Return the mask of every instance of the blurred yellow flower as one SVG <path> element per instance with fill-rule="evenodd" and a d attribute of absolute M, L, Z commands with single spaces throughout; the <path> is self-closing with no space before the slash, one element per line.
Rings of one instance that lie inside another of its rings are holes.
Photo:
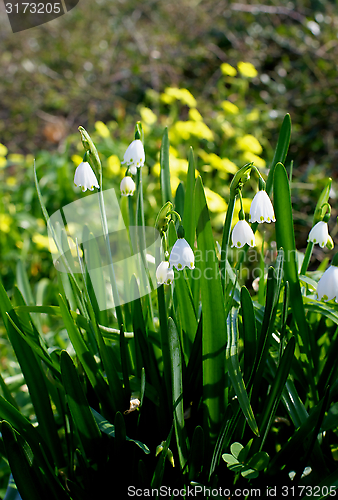
<path fill-rule="evenodd" d="M 208 208 L 210 211 L 215 213 L 220 212 L 225 212 L 227 208 L 227 205 L 224 199 L 217 193 L 213 191 L 207 187 L 204 187 L 205 194 L 207 202 Z"/>
<path fill-rule="evenodd" d="M 220 68 L 223 74 L 229 76 L 236 76 L 237 72 L 236 68 L 227 63 L 222 63 L 224 64 L 221 64 Z"/>
<path fill-rule="evenodd" d="M 71 160 L 72 160 L 76 167 L 83 161 L 83 158 L 80 156 L 76 154 L 75 154 L 71 156 Z"/>
<path fill-rule="evenodd" d="M 248 121 L 257 121 L 259 118 L 259 111 L 258 109 L 254 109 L 249 113 L 248 113 L 246 117 Z"/>
<path fill-rule="evenodd" d="M 32 241 L 36 244 L 39 249 L 50 249 L 50 242 L 54 241 L 47 236 L 39 233 L 35 233 L 32 238 Z"/>
<path fill-rule="evenodd" d="M 12 218 L 7 214 L 0 214 L 0 231 L 7 233 L 11 232 L 10 231 L 11 226 L 12 222 Z"/>
<path fill-rule="evenodd" d="M 9 186 L 15 186 L 17 183 L 17 179 L 13 176 L 9 176 L 6 180 L 6 184 Z"/>
<path fill-rule="evenodd" d="M 140 109 L 140 114 L 142 121 L 146 124 L 151 126 L 152 125 L 157 121 L 157 117 L 153 111 L 150 108 L 143 106 Z"/>
<path fill-rule="evenodd" d="M 8 150 L 6 146 L 0 143 L 0 156 L 6 156 L 8 152 Z"/>
<path fill-rule="evenodd" d="M 193 108 L 189 109 L 189 116 L 190 120 L 195 121 L 203 121 L 203 119 L 201 115 L 197 109 L 196 108 Z"/>
<path fill-rule="evenodd" d="M 110 132 L 107 126 L 101 121 L 97 121 L 95 124 L 95 128 L 97 132 L 101 137 L 106 138 L 110 137 Z"/>
<path fill-rule="evenodd" d="M 221 103 L 221 105 L 222 107 L 225 112 L 231 114 L 238 114 L 239 112 L 239 108 L 233 103 L 227 100 L 226 100 Z"/>
<path fill-rule="evenodd" d="M 21 163 L 25 161 L 25 159 L 24 155 L 20 154 L 16 154 L 14 153 L 9 155 L 8 156 L 8 160 L 12 162 L 19 163 Z"/>
<path fill-rule="evenodd" d="M 0 169 L 5 167 L 7 163 L 7 161 L 5 157 L 0 156 Z"/>
<path fill-rule="evenodd" d="M 223 121 L 221 124 L 221 128 L 225 136 L 229 138 L 233 137 L 235 134 L 235 130 L 233 126 L 228 122 L 227 121 Z"/>
<path fill-rule="evenodd" d="M 178 176 L 172 175 L 171 174 L 170 181 L 170 182 L 172 194 L 174 196 L 176 193 L 177 188 L 181 181 Z"/>
<path fill-rule="evenodd" d="M 262 150 L 263 150 L 261 145 L 257 139 L 252 135 L 251 134 L 247 134 L 247 135 L 237 138 L 237 145 L 240 149 L 244 151 L 248 151 L 255 154 L 261 154 Z"/>
<path fill-rule="evenodd" d="M 205 163 L 216 169 L 220 171 L 233 174 L 237 172 L 238 168 L 232 161 L 227 158 L 221 158 L 217 155 L 213 153 L 207 153 L 203 150 L 199 150 L 198 154 Z"/>
<path fill-rule="evenodd" d="M 176 99 L 180 101 L 191 108 L 196 107 L 196 100 L 189 90 L 182 88 L 183 89 L 173 87 L 166 88 L 164 93 L 162 93 L 160 97 L 162 101 L 167 104 L 172 104 Z"/>
<path fill-rule="evenodd" d="M 266 166 L 266 162 L 264 159 L 257 155 L 249 151 L 245 151 L 243 155 L 243 161 L 248 162 L 246 163 L 253 162 L 256 167 L 261 168 L 265 168 Z"/>
<path fill-rule="evenodd" d="M 110 173 L 117 176 L 121 174 L 121 163 L 117 155 L 111 155 L 111 156 L 107 158 L 107 162 L 108 168 Z"/>
<path fill-rule="evenodd" d="M 237 66 L 240 73 L 244 76 L 250 78 L 256 77 L 258 73 L 255 67 L 252 63 L 248 62 L 239 62 Z"/>
<path fill-rule="evenodd" d="M 204 139 L 209 141 L 213 141 L 214 137 L 213 133 L 210 129 L 204 122 L 200 121 L 193 121 L 190 120 L 186 121 L 179 121 L 175 122 L 171 130 L 171 134 L 172 140 L 178 142 L 182 139 L 188 141 L 191 136 L 195 136 L 201 139 Z"/>

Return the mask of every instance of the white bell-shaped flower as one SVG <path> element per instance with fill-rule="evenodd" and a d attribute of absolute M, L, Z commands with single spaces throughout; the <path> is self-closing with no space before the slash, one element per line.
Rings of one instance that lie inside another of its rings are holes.
<path fill-rule="evenodd" d="M 317 296 L 318 300 L 328 301 L 329 300 L 335 299 L 335 302 L 338 302 L 338 267 L 334 265 L 330 265 L 326 271 L 323 274 L 318 283 L 317 288 Z"/>
<path fill-rule="evenodd" d="M 169 269 L 169 262 L 167 261 L 162 261 L 158 266 L 156 270 L 156 279 L 158 284 L 171 284 L 174 279 L 174 273 L 173 269 Z"/>
<path fill-rule="evenodd" d="M 308 242 L 310 241 L 314 243 L 314 244 L 318 243 L 322 249 L 323 247 L 327 245 L 328 240 L 330 239 L 328 231 L 328 226 L 327 222 L 321 221 L 319 221 L 319 222 L 315 224 L 311 230 L 308 237 Z"/>
<path fill-rule="evenodd" d="M 185 266 L 191 269 L 194 269 L 195 265 L 194 264 L 194 254 L 188 242 L 183 238 L 178 238 L 173 247 L 170 254 L 169 259 L 169 267 L 171 270 L 174 266 L 178 270 L 183 270 Z"/>
<path fill-rule="evenodd" d="M 83 187 L 82 188 L 83 193 L 88 189 L 92 191 L 94 190 L 94 187 L 99 188 L 99 185 L 96 176 L 89 163 L 83 160 L 76 169 L 74 177 L 74 185 Z"/>
<path fill-rule="evenodd" d="M 121 163 L 127 165 L 131 174 L 135 176 L 137 169 L 144 166 L 145 158 L 145 153 L 142 141 L 139 139 L 135 139 L 128 147 L 124 155 L 124 159 Z"/>
<path fill-rule="evenodd" d="M 134 181 L 130 176 L 126 176 L 121 180 L 120 187 L 121 195 L 125 196 L 129 196 L 133 195 L 136 189 L 136 186 Z"/>
<path fill-rule="evenodd" d="M 266 222 L 270 223 L 271 222 L 275 222 L 275 216 L 273 206 L 271 201 L 268 195 L 265 190 L 259 190 L 256 194 L 252 201 L 250 209 L 249 222 L 253 223 L 256 222 L 261 223 Z"/>
<path fill-rule="evenodd" d="M 232 247 L 242 248 L 246 243 L 251 247 L 255 247 L 255 237 L 253 232 L 249 224 L 244 220 L 239 220 L 234 227 L 232 233 Z"/>

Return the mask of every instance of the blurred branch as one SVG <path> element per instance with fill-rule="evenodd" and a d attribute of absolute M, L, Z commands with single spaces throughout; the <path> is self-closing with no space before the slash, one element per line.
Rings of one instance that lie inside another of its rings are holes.
<path fill-rule="evenodd" d="M 260 4 L 255 5 L 251 5 L 236 3 L 230 5 L 230 8 L 235 11 L 247 12 L 251 13 L 255 15 L 262 13 L 277 15 L 284 15 L 289 17 L 303 24 L 305 23 L 306 17 L 292 9 L 286 7 L 280 6 L 272 6 Z"/>

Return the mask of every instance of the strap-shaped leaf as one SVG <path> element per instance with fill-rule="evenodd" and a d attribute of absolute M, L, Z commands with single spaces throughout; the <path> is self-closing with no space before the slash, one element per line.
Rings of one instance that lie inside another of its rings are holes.
<path fill-rule="evenodd" d="M 199 255 L 199 265 L 201 272 L 201 296 L 203 320 L 202 325 L 203 392 L 205 431 L 209 434 L 206 439 L 209 444 L 213 446 L 220 428 L 224 412 L 225 394 L 225 364 L 226 326 L 222 287 L 221 283 L 213 233 L 201 177 L 199 176 L 196 181 L 195 194 L 195 209 L 197 244 Z"/>
<path fill-rule="evenodd" d="M 275 227 L 276 231 L 277 249 L 283 248 L 284 252 L 284 278 L 289 282 L 290 292 L 290 303 L 293 314 L 298 330 L 298 343 L 301 353 L 301 360 L 305 371 L 306 371 L 309 388 L 312 398 L 317 399 L 317 390 L 314 381 L 311 351 L 311 341 L 303 303 L 297 268 L 295 239 L 290 188 L 288 177 L 284 165 L 278 162 L 275 168 L 273 183 L 274 197 L 274 204 L 276 219 Z"/>
<path fill-rule="evenodd" d="M 227 319 L 227 328 L 228 336 L 226 352 L 226 356 L 228 372 L 241 409 L 250 427 L 254 434 L 259 435 L 258 427 L 251 407 L 249 398 L 247 393 L 239 364 L 238 353 L 238 340 L 236 316 L 237 316 L 236 311 L 232 310 Z"/>
<path fill-rule="evenodd" d="M 100 452 L 101 434 L 90 408 L 82 386 L 77 372 L 73 362 L 67 351 L 62 351 L 61 356 L 61 371 L 63 383 L 67 397 L 67 401 L 74 425 L 77 430 L 79 437 L 87 458 L 97 458 Z"/>
<path fill-rule="evenodd" d="M 290 142 L 291 134 L 291 119 L 290 114 L 286 114 L 283 120 L 278 139 L 274 155 L 268 177 L 266 183 L 266 192 L 270 195 L 272 189 L 274 173 L 274 170 L 277 163 L 285 163 L 286 158 Z"/>
<path fill-rule="evenodd" d="M 188 457 L 188 445 L 189 445 L 185 428 L 184 420 L 183 397 L 182 370 L 182 355 L 179 337 L 175 324 L 172 318 L 169 318 L 168 325 L 169 341 L 171 360 L 172 386 L 172 394 L 174 418 L 175 433 L 181 467 L 184 468 Z"/>

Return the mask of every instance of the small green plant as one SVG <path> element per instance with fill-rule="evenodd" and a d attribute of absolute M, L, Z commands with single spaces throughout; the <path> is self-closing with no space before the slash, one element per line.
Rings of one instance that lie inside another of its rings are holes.
<path fill-rule="evenodd" d="M 247 461 L 248 454 L 252 443 L 252 439 L 245 447 L 237 442 L 231 444 L 230 449 L 231 454 L 223 453 L 222 458 L 227 464 L 227 466 L 230 470 L 235 472 L 247 479 L 254 479 L 258 477 L 260 471 L 264 470 L 267 466 L 269 461 L 269 456 L 266 452 L 260 451 L 255 454 Z"/>

